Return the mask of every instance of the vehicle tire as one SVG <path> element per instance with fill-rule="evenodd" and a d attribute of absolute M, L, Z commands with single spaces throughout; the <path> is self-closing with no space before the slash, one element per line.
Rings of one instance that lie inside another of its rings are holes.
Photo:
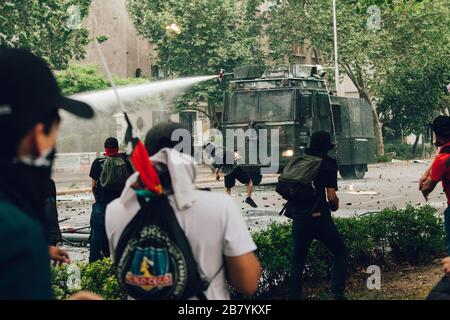
<path fill-rule="evenodd" d="M 262 180 L 262 175 L 257 173 L 251 173 L 253 174 L 249 174 L 252 180 L 254 186 L 256 186 L 260 185 L 260 184 Z"/>
<path fill-rule="evenodd" d="M 355 165 L 350 165 L 340 166 L 339 169 L 340 174 L 343 179 L 363 179 L 365 175 L 366 171 L 366 165 L 364 164 L 357 164 Z"/>

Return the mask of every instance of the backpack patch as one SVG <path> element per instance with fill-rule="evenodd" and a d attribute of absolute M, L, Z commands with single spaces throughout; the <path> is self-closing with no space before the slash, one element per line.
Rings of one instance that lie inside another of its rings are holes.
<path fill-rule="evenodd" d="M 173 210 L 166 196 L 158 196 L 150 198 L 146 204 L 141 201 L 141 209 L 125 229 L 120 238 L 117 248 L 115 260 L 118 281 L 124 290 L 135 299 L 157 300 L 188 299 L 195 296 L 201 299 L 206 299 L 204 292 L 208 287 L 208 283 L 201 277 L 188 240 L 180 226 Z"/>

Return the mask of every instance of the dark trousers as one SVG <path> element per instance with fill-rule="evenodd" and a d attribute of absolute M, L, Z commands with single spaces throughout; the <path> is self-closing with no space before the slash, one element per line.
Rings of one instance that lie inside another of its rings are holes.
<path fill-rule="evenodd" d="M 95 202 L 92 207 L 92 212 L 90 222 L 91 229 L 90 240 L 90 248 L 89 263 L 91 263 L 109 256 L 110 254 L 109 249 L 109 245 L 105 225 L 105 213 L 107 204 Z"/>
<path fill-rule="evenodd" d="M 319 217 L 314 217 L 310 214 L 299 214 L 293 216 L 293 224 L 292 228 L 294 249 L 291 276 L 290 299 L 295 300 L 301 299 L 302 294 L 303 274 L 307 255 L 311 244 L 314 239 L 321 241 L 333 254 L 333 260 L 332 281 L 331 289 L 332 293 L 337 296 L 344 296 L 345 284 L 348 264 L 347 251 L 346 247 L 330 215 L 323 215 Z"/>
<path fill-rule="evenodd" d="M 444 212 L 444 225 L 446 234 L 447 248 L 447 255 L 450 256 L 450 206 L 448 206 L 446 210 Z"/>

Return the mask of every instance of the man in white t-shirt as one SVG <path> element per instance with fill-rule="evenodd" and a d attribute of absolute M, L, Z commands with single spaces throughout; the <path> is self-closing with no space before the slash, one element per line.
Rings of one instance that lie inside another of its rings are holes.
<path fill-rule="evenodd" d="M 260 265 L 254 253 L 256 246 L 252 239 L 238 206 L 231 197 L 225 194 L 206 191 L 196 190 L 193 184 L 195 177 L 196 169 L 193 158 L 172 149 L 180 142 L 171 140 L 172 134 L 175 130 L 183 128 L 177 123 L 163 123 L 152 128 L 147 134 L 145 145 L 160 176 L 162 184 L 165 190 L 169 190 L 169 200 L 175 212 L 177 219 L 189 242 L 200 273 L 211 284 L 205 293 L 209 300 L 230 299 L 230 295 L 226 285 L 225 280 L 237 291 L 245 295 L 252 295 L 257 289 L 260 272 Z M 115 200 L 107 207 L 106 216 L 106 228 L 112 257 L 114 261 L 116 248 L 123 231 L 140 209 L 136 194 L 132 186 L 137 180 L 140 174 L 136 173 L 129 178 L 120 198 Z"/>

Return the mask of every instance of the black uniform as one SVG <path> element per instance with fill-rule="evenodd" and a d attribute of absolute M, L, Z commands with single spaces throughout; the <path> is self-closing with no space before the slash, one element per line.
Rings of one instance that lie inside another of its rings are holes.
<path fill-rule="evenodd" d="M 293 217 L 293 227 L 292 231 L 293 235 L 294 248 L 292 272 L 292 280 L 290 294 L 290 299 L 300 299 L 302 292 L 302 277 L 306 259 L 312 241 L 316 239 L 324 243 L 333 254 L 334 258 L 332 281 L 332 292 L 337 298 L 344 296 L 346 274 L 347 270 L 347 252 L 346 247 L 332 219 L 329 205 L 326 196 L 326 188 L 333 188 L 337 191 L 337 164 L 336 160 L 330 157 L 308 149 L 306 153 L 315 156 L 321 157 L 323 160 L 316 179 L 314 182 L 319 198 L 311 199 L 311 201 L 299 204 L 290 202 L 287 207 Z"/>

